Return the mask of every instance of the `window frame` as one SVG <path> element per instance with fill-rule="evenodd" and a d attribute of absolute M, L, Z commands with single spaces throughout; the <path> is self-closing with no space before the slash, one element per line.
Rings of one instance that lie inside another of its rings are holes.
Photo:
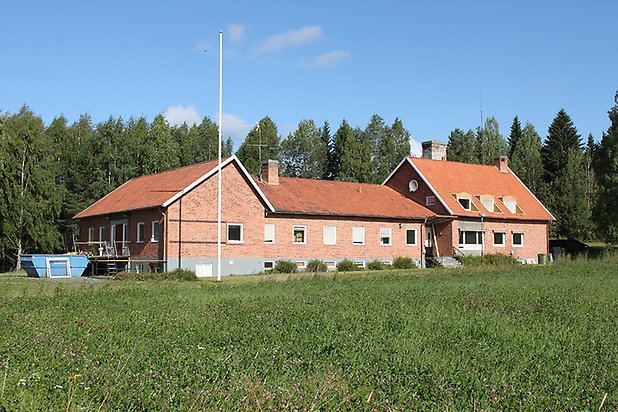
<path fill-rule="evenodd" d="M 367 265 L 367 263 L 368 262 L 364 261 L 356 260 L 358 261 L 353 261 L 353 264 L 360 268 L 361 268 L 365 269 Z"/>
<path fill-rule="evenodd" d="M 457 200 L 460 205 L 464 210 L 468 211 L 472 211 L 472 202 L 471 198 L 465 197 L 458 197 Z M 463 201 L 467 202 L 467 207 L 461 202 Z"/>
<path fill-rule="evenodd" d="M 523 232 L 517 231 L 513 231 L 512 234 L 512 246 L 518 248 L 523 248 L 525 245 L 525 233 Z M 519 235 L 521 238 L 521 243 L 515 243 L 515 235 Z"/>
<path fill-rule="evenodd" d="M 463 230 L 459 229 L 459 235 L 458 244 L 460 249 L 469 250 L 481 250 L 484 245 L 484 231 L 474 230 Z M 478 243 L 466 243 L 466 237 L 465 233 L 475 233 L 475 241 Z M 480 242 L 478 241 L 480 236 Z M 462 238 L 464 242 L 462 244 Z"/>
<path fill-rule="evenodd" d="M 158 243 L 159 241 L 159 236 L 160 222 L 158 221 L 152 221 L 151 224 L 151 242 L 154 243 Z M 156 225 L 156 229 L 155 231 L 155 227 Z"/>
<path fill-rule="evenodd" d="M 506 231 L 496 230 L 494 232 L 493 230 L 492 243 L 495 248 L 496 247 L 506 247 Z M 502 243 L 496 243 L 496 235 L 498 234 L 502 235 Z"/>
<path fill-rule="evenodd" d="M 385 227 L 381 227 L 380 230 L 379 234 L 380 236 L 380 246 L 392 246 L 393 242 L 392 235 L 392 228 Z M 383 240 L 385 238 L 382 234 L 383 230 L 388 231 L 388 239 L 389 239 L 388 243 L 384 243 Z"/>
<path fill-rule="evenodd" d="M 337 262 L 333 260 L 331 261 L 326 261 L 323 263 L 327 266 L 327 270 L 336 270 L 337 268 Z"/>
<path fill-rule="evenodd" d="M 105 226 L 99 226 L 99 242 L 101 242 L 105 241 Z"/>
<path fill-rule="evenodd" d="M 243 223 L 235 222 L 228 222 L 226 226 L 227 228 L 227 236 L 226 238 L 227 244 L 240 244 L 244 243 L 244 227 Z M 238 240 L 233 239 L 232 241 L 230 238 L 230 228 L 233 227 L 239 227 L 240 231 L 240 239 Z"/>
<path fill-rule="evenodd" d="M 307 226 L 305 225 L 293 225 L 293 231 L 292 235 L 293 235 L 292 243 L 295 244 L 307 244 Z M 303 240 L 301 241 L 296 241 L 296 237 L 295 233 L 298 229 L 303 231 Z"/>
<path fill-rule="evenodd" d="M 303 270 L 307 268 L 307 261 L 303 260 L 294 261 L 294 262 L 297 266 L 297 268 Z"/>
<path fill-rule="evenodd" d="M 323 226 L 323 245 L 337 245 L 337 227 L 335 226 Z M 327 229 L 332 230 L 332 234 L 333 240 L 328 239 L 329 241 L 327 242 Z"/>
<path fill-rule="evenodd" d="M 275 261 L 269 260 L 263 262 L 263 270 L 270 270 L 275 268 Z M 270 264 L 271 266 L 272 267 L 267 267 L 267 264 Z"/>
<path fill-rule="evenodd" d="M 265 224 L 264 225 L 264 243 L 269 244 L 274 244 L 275 242 L 275 224 L 269 223 Z M 267 239 L 267 227 L 272 227 L 272 239 Z"/>
<path fill-rule="evenodd" d="M 406 245 L 409 246 L 416 246 L 418 243 L 418 233 L 417 229 L 413 228 L 407 228 L 405 232 L 406 239 Z M 408 240 L 408 232 L 409 232 L 412 231 L 414 232 L 414 241 L 413 243 L 409 243 Z"/>
<path fill-rule="evenodd" d="M 89 227 L 88 230 L 88 243 L 94 243 L 95 228 L 93 227 Z"/>
<path fill-rule="evenodd" d="M 145 241 L 145 223 L 143 222 L 138 222 L 136 226 L 136 243 L 144 243 Z M 141 231 L 140 229 L 141 226 Z"/>
<path fill-rule="evenodd" d="M 426 196 L 425 201 L 425 205 L 427 206 L 431 206 L 436 204 L 436 197 L 434 196 Z"/>
<path fill-rule="evenodd" d="M 352 244 L 355 245 L 360 246 L 365 245 L 366 241 L 366 229 L 363 225 L 363 227 L 352 227 Z M 355 229 L 358 233 L 362 233 L 362 240 L 360 241 L 356 241 L 355 238 Z"/>

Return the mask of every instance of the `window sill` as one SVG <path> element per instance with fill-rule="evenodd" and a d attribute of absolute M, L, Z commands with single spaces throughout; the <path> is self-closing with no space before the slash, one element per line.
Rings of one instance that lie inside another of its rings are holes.
<path fill-rule="evenodd" d="M 506 245 L 504 244 L 493 244 L 493 247 L 502 248 L 506 247 Z"/>
<path fill-rule="evenodd" d="M 145 242 L 143 241 L 136 241 L 137 244 L 142 244 Z"/>
<path fill-rule="evenodd" d="M 244 241 L 227 241 L 226 244 L 244 244 Z"/>

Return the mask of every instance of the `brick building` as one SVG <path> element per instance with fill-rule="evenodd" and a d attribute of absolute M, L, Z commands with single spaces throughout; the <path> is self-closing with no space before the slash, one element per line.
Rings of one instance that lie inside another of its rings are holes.
<path fill-rule="evenodd" d="M 547 253 L 548 222 L 553 218 L 506 166 L 506 159 L 499 167 L 471 165 L 435 160 L 405 158 L 382 185 L 279 177 L 277 161 L 264 162 L 261 176 L 250 176 L 237 157 L 233 156 L 222 162 L 222 275 L 256 273 L 272 267 L 278 259 L 292 260 L 302 269 L 310 259 L 321 259 L 332 269 L 342 259 L 351 259 L 361 267 L 376 259 L 388 262 L 399 256 L 411 257 L 421 267 L 428 256 L 438 258 L 459 253 L 509 253 L 524 260 L 536 261 L 537 253 Z M 147 270 L 150 263 L 160 262 L 167 270 L 179 267 L 192 269 L 202 276 L 216 275 L 217 235 L 217 161 L 210 161 L 152 175 L 132 179 L 75 216 L 80 225 L 80 240 L 95 254 L 109 254 L 129 260 L 132 269 Z M 485 246 L 486 234 L 494 241 Z M 458 178 L 449 179 L 444 173 Z M 453 181 L 453 186 L 443 182 Z"/>

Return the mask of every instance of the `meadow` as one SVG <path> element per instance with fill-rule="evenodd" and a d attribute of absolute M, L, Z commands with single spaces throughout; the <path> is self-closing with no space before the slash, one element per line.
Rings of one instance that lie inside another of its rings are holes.
<path fill-rule="evenodd" d="M 82 279 L 66 281 L 0 276 L 0 410 L 124 410 L 386 410 L 618 410 L 617 378 L 618 374 L 618 257 L 592 261 L 566 261 L 549 266 L 486 267 L 448 270 L 444 269 L 226 278 L 223 282 L 132 281 Z"/>

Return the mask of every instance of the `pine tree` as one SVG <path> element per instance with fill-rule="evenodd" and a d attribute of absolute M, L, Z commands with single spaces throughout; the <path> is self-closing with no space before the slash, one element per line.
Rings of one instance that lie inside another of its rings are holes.
<path fill-rule="evenodd" d="M 547 137 L 541 150 L 546 182 L 550 183 L 554 181 L 558 172 L 564 168 L 571 150 L 581 150 L 581 138 L 573 124 L 573 122 L 564 109 L 560 109 L 549 128 Z"/>
<path fill-rule="evenodd" d="M 251 174 L 259 174 L 261 169 L 261 163 L 266 160 L 279 160 L 280 148 L 280 138 L 277 131 L 277 127 L 273 121 L 267 116 L 266 116 L 249 132 L 244 141 L 235 154 Z"/>
<path fill-rule="evenodd" d="M 447 159 L 450 161 L 454 161 L 466 163 L 478 163 L 478 156 L 475 147 L 475 133 L 471 130 L 465 132 L 462 130 L 457 128 L 450 133 L 447 145 Z"/>
<path fill-rule="evenodd" d="M 616 211 L 616 205 L 618 205 L 618 90 L 615 96 L 615 106 L 608 113 L 611 124 L 606 133 L 604 133 L 600 143 L 595 161 L 595 170 L 599 186 L 598 191 L 597 204 L 595 210 L 595 218 L 596 224 L 605 242 L 612 244 L 618 244 L 618 214 Z"/>
<path fill-rule="evenodd" d="M 509 160 L 509 165 L 512 170 L 533 193 L 538 197 L 542 197 L 544 188 L 543 173 L 543 167 L 541 157 L 541 140 L 533 125 L 527 122 L 519 137 Z"/>
<path fill-rule="evenodd" d="M 520 122 L 517 116 L 514 116 L 513 122 L 511 126 L 511 130 L 508 141 L 508 157 L 510 160 L 513 156 L 513 154 L 517 149 L 517 147 L 523 136 Z"/>

